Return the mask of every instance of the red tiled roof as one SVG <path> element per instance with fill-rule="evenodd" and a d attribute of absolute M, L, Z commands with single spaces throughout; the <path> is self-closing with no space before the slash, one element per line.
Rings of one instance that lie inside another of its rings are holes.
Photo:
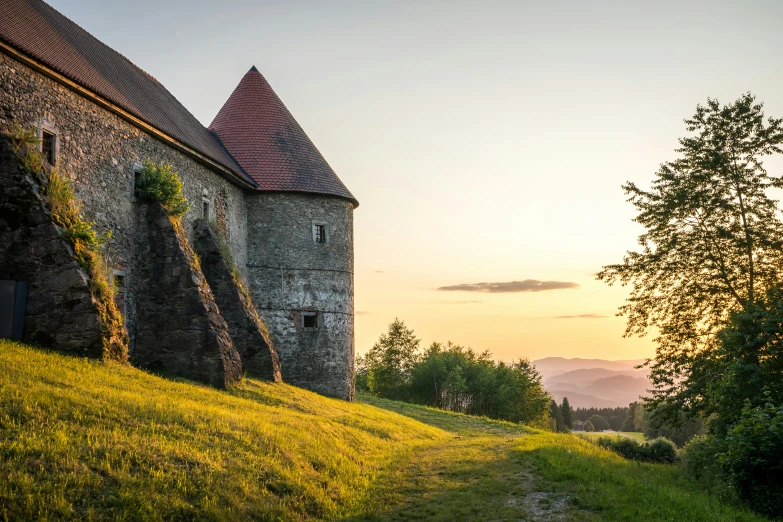
<path fill-rule="evenodd" d="M 250 186 L 254 185 L 214 135 L 201 124 L 163 85 L 44 2 L 39 0 L 0 0 L 0 40 L 40 62 L 92 92 L 120 107 L 129 113 L 231 171 Z"/>
<path fill-rule="evenodd" d="M 316 193 L 336 196 L 350 200 L 356 207 L 359 203 L 340 180 L 259 71 L 254 66 L 245 75 L 210 125 L 211 129 L 241 166 L 259 185 L 258 190 L 271 191 Z"/>

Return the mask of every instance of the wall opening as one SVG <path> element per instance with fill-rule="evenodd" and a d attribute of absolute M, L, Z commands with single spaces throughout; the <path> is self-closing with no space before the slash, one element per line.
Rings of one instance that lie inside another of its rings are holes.
<path fill-rule="evenodd" d="M 314 221 L 312 224 L 312 234 L 314 243 L 319 244 L 327 244 L 329 241 L 329 232 L 328 227 L 326 222 Z"/>
<path fill-rule="evenodd" d="M 307 329 L 318 329 L 318 312 L 301 312 L 302 324 L 302 328 Z"/>
<path fill-rule="evenodd" d="M 21 340 L 23 335 L 25 314 L 27 301 L 27 283 L 23 281 L 5 280 L 0 280 L 0 338 L 4 339 Z"/>
<path fill-rule="evenodd" d="M 41 148 L 43 157 L 48 164 L 55 165 L 56 161 L 56 134 L 53 133 L 46 130 L 42 130 L 41 141 Z"/>

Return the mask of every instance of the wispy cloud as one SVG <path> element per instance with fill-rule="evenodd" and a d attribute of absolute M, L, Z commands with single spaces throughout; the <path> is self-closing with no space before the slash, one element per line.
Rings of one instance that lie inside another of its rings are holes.
<path fill-rule="evenodd" d="M 457 301 L 441 300 L 440 302 L 442 303 L 456 305 L 477 304 L 483 303 L 483 301 L 479 300 L 463 300 Z"/>
<path fill-rule="evenodd" d="M 381 274 L 386 272 L 382 270 L 375 270 L 374 273 Z"/>
<path fill-rule="evenodd" d="M 591 314 L 581 314 L 577 315 L 568 315 L 556 316 L 553 318 L 560 319 L 599 319 L 606 318 L 610 317 L 605 315 Z"/>
<path fill-rule="evenodd" d="M 372 313 L 373 312 L 361 311 L 356 311 L 355 310 L 354 315 L 360 316 L 358 315 L 371 315 Z"/>
<path fill-rule="evenodd" d="M 572 282 L 550 281 L 543 281 L 529 279 L 520 281 L 489 283 L 461 284 L 441 287 L 436 290 L 443 291 L 466 291 L 477 292 L 500 293 L 535 292 L 564 289 L 571 289 L 580 287 L 577 283 Z"/>

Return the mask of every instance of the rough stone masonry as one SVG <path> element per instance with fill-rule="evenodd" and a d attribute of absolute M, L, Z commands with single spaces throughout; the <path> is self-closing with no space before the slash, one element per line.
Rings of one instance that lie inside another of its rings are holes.
<path fill-rule="evenodd" d="M 96 232 L 113 231 L 110 253 L 115 273 L 123 288 L 122 310 L 130 338 L 130 358 L 133 363 L 223 386 L 235 381 L 243 371 L 257 372 L 275 380 L 273 346 L 279 353 L 282 380 L 349 401 L 353 396 L 353 212 L 357 203 L 255 66 L 248 71 L 208 129 L 203 126 L 158 81 L 40 0 L 6 0 L 0 22 L 0 129 L 15 123 L 35 130 L 44 141 L 52 163 L 69 175 L 77 197 L 83 202 L 84 218 L 95 223 Z M 180 174 L 191 209 L 182 218 L 180 239 L 196 244 L 195 220 L 215 221 L 225 237 L 240 274 L 247 280 L 258 317 L 269 325 L 269 343 L 259 343 L 254 328 L 236 327 L 223 314 L 216 279 L 209 277 L 198 283 L 197 271 L 160 217 L 134 197 L 134 183 L 146 159 L 169 164 Z M 25 327 L 34 328 L 37 302 L 51 302 L 50 289 L 31 286 Z M 157 294 L 164 286 L 191 295 L 163 303 Z M 42 256 L 47 247 L 44 240 L 29 245 L 31 256 Z M 31 278 L 18 269 L 0 277 Z M 164 257 L 169 264 L 159 271 L 155 269 Z"/>

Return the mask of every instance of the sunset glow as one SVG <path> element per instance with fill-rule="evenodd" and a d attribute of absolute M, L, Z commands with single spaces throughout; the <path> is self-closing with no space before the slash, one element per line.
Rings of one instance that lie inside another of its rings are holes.
<path fill-rule="evenodd" d="M 405 321 L 425 343 L 450 340 L 505 360 L 551 356 L 632 359 L 654 355 L 652 338 L 623 339 L 624 319 L 615 316 L 627 293 L 594 280 L 602 265 L 619 262 L 641 232 L 619 186 L 628 179 L 647 187 L 660 163 L 675 157 L 676 140 L 686 132 L 682 120 L 710 96 L 727 102 L 752 89 L 771 116 L 783 115 L 783 94 L 779 66 L 781 4 L 756 1 L 753 6 L 668 2 L 641 5 L 615 2 L 522 3 L 518 2 L 390 4 L 360 2 L 221 5 L 209 2 L 156 5 L 156 10 L 136 9 L 124 2 L 54 0 L 52 5 L 158 79 L 206 125 L 249 67 L 255 63 L 360 204 L 355 213 L 356 353 L 365 353 L 396 316 Z M 741 63 L 741 72 L 726 66 Z"/>

